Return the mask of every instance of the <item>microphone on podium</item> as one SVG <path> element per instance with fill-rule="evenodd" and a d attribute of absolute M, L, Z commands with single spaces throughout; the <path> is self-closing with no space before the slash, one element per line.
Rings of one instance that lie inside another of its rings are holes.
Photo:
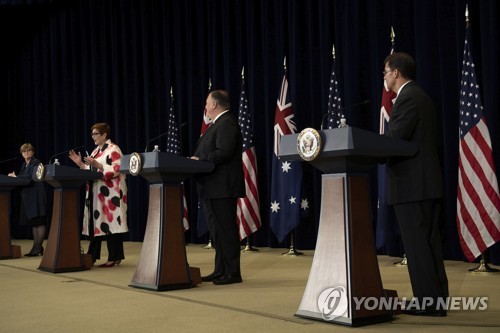
<path fill-rule="evenodd" d="M 0 164 L 13 161 L 19 159 L 18 157 L 13 157 L 15 158 L 11 158 L 3 160 L 0 161 Z"/>
<path fill-rule="evenodd" d="M 85 145 L 81 145 L 81 146 L 76 147 L 60 152 L 55 154 L 50 157 L 49 162 L 48 164 L 52 164 L 52 160 L 56 157 L 62 155 L 66 153 L 68 153 L 72 150 L 76 150 L 81 149 L 85 147 Z"/>
<path fill-rule="evenodd" d="M 365 100 L 354 104 L 352 104 L 343 108 L 338 109 L 338 111 L 343 111 L 347 110 L 364 105 L 369 104 L 372 102 L 369 100 Z M 325 119 L 332 113 L 328 112 L 323 116 L 321 123 L 321 131 L 323 128 Z"/>
<path fill-rule="evenodd" d="M 155 137 L 148 140 L 145 147 L 145 151 L 143 152 L 147 152 L 149 144 L 155 140 L 159 139 L 159 138 L 164 136 L 168 134 L 169 133 L 168 129 L 167 131 Z M 186 125 L 187 125 L 187 122 L 184 122 L 175 129 L 175 130 L 179 130 Z"/>

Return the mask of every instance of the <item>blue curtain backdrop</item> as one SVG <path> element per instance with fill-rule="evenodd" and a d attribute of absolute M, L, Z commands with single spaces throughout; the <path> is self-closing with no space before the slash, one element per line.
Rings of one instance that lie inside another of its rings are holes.
<path fill-rule="evenodd" d="M 431 96 L 438 110 L 441 139 L 440 148 L 446 183 L 442 229 L 444 253 L 447 259 L 463 259 L 455 222 L 458 148 L 458 107 L 465 27 L 465 0 L 395 0 L 391 1 L 331 0 L 189 0 L 50 0 L 0 0 L 0 105 L 2 121 L 0 160 L 19 156 L 19 145 L 28 140 L 36 146 L 38 158 L 47 163 L 52 155 L 76 146 L 86 145 L 86 151 L 92 149 L 90 126 L 96 122 L 108 122 L 112 129 L 112 137 L 126 153 L 144 150 L 147 140 L 167 131 L 170 87 L 173 87 L 178 123 L 189 123 L 181 131 L 183 155 L 190 156 L 199 134 L 209 79 L 213 88 L 224 88 L 230 91 L 235 115 L 237 111 L 242 69 L 245 65 L 248 103 L 253 116 L 259 175 L 263 228 L 254 235 L 254 244 L 258 246 L 288 246 L 287 241 L 279 245 L 269 228 L 269 199 L 274 116 L 277 95 L 283 72 L 283 60 L 286 55 L 291 96 L 299 131 L 306 127 L 319 127 L 327 106 L 332 44 L 336 47 L 338 79 L 345 107 L 369 99 L 371 104 L 346 110 L 348 124 L 378 132 L 383 62 L 391 47 L 389 35 L 393 25 L 396 35 L 396 50 L 413 54 L 418 64 L 417 80 Z M 497 0 L 472 1 L 468 2 L 472 28 L 472 45 L 483 102 L 493 144 L 497 175 L 500 175 L 500 94 L 499 5 Z M 298 249 L 314 248 L 318 224 L 320 192 L 320 173 L 306 165 L 304 172 L 312 210 L 301 222 L 295 233 Z M 146 182 L 139 177 L 129 177 L 129 240 L 142 241 L 146 222 L 148 189 Z M 196 235 L 197 200 L 193 182 L 188 180 L 186 186 L 190 208 L 191 229 L 186 235 L 189 242 L 206 242 Z M 5 174 L 20 167 L 20 160 L 0 163 L 0 173 Z M 13 221 L 13 237 L 24 237 L 30 233 Z M 497 243 L 490 251 L 492 262 L 500 265 L 500 247 Z M 376 189 L 377 179 L 373 173 L 373 212 L 375 229 Z M 65 154 L 59 158 L 63 164 L 72 164 Z M 166 147 L 166 136 L 154 143 Z M 398 250 L 388 250 L 391 255 L 402 255 Z"/>

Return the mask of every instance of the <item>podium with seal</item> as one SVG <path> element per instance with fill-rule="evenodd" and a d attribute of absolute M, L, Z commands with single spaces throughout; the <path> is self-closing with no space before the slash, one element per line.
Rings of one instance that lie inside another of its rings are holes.
<path fill-rule="evenodd" d="M 182 220 L 183 214 L 183 180 L 195 174 L 213 171 L 214 165 L 207 162 L 193 160 L 175 154 L 163 152 L 148 152 L 146 153 L 135 153 L 123 156 L 121 163 L 121 172 L 135 176 L 140 175 L 149 182 L 149 204 L 146 230 L 140 256 L 130 286 L 145 289 L 159 291 L 182 289 L 190 288 L 202 282 L 199 268 L 190 267 L 187 261 Z"/>
<path fill-rule="evenodd" d="M 19 245 L 11 245 L 10 219 L 11 203 L 11 191 L 16 187 L 28 185 L 31 180 L 22 178 L 12 177 L 5 175 L 0 175 L 0 259 L 8 259 L 19 258 L 21 255 L 21 250 Z"/>
<path fill-rule="evenodd" d="M 96 171 L 82 170 L 78 168 L 51 164 L 44 165 L 40 164 L 36 170 L 33 178 L 38 181 L 44 181 L 54 187 L 53 209 L 51 225 L 46 247 L 39 268 L 40 270 L 55 273 L 78 271 L 90 269 L 92 265 L 92 261 L 90 255 L 81 253 L 79 229 L 80 188 L 86 181 L 102 178 L 102 174 Z"/>
<path fill-rule="evenodd" d="M 280 160 L 305 160 L 323 172 L 320 221 L 314 257 L 305 291 L 296 316 L 351 326 L 359 326 L 390 320 L 396 307 L 397 292 L 383 289 L 376 253 L 370 207 L 370 191 L 368 171 L 390 156 L 411 156 L 417 152 L 417 145 L 388 137 L 354 127 L 345 127 L 321 131 L 306 128 L 302 133 L 283 136 L 280 143 Z M 364 302 L 367 298 L 374 302 Z M 379 306 L 382 301 L 386 306 Z"/>

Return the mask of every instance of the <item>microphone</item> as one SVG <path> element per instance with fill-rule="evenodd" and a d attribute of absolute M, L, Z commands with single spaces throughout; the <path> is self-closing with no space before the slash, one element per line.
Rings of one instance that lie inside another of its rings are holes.
<path fill-rule="evenodd" d="M 85 147 L 85 145 L 81 145 L 81 146 L 76 147 L 60 152 L 55 154 L 50 157 L 49 162 L 48 164 L 52 164 L 52 160 L 56 157 L 66 153 L 68 153 L 72 150 L 77 150 Z"/>
<path fill-rule="evenodd" d="M 353 104 L 343 108 L 341 108 L 335 111 L 343 111 L 347 110 L 364 105 L 369 104 L 372 102 L 369 100 L 364 100 L 364 101 Z M 324 122 L 327 117 L 332 113 L 328 112 L 322 117 L 321 126 L 321 130 L 323 130 Z"/>
<path fill-rule="evenodd" d="M 18 159 L 18 157 L 13 157 L 15 158 L 11 158 L 0 161 L 0 164 L 13 161 Z"/>
<path fill-rule="evenodd" d="M 144 153 L 148 151 L 148 147 L 151 142 L 164 136 L 168 134 L 169 133 L 168 129 L 167 131 L 147 141 Z M 187 125 L 187 122 L 184 122 L 175 129 L 175 130 L 179 130 L 186 125 Z"/>

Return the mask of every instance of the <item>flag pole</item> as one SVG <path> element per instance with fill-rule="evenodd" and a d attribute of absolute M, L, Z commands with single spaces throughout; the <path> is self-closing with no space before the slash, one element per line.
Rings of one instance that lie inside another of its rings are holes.
<path fill-rule="evenodd" d="M 202 248 L 205 249 L 214 249 L 213 244 L 212 246 L 212 241 L 211 236 L 209 231 L 208 234 L 208 241 L 207 245 Z M 209 76 L 208 89 L 209 93 L 210 91 L 212 86 L 211 79 Z"/>
<path fill-rule="evenodd" d="M 467 27 L 470 23 L 469 17 L 468 4 L 466 3 L 465 15 L 466 21 L 466 25 Z"/>
<path fill-rule="evenodd" d="M 391 27 L 391 35 L 390 33 L 392 47 L 394 50 L 395 44 L 395 36 L 396 36 L 392 25 Z"/>

